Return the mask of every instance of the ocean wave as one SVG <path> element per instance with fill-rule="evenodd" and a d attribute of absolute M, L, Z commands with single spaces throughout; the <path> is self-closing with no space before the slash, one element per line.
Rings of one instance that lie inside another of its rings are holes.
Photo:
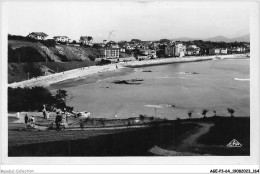
<path fill-rule="evenodd" d="M 177 74 L 182 75 L 186 75 L 189 74 L 187 75 L 194 74 L 200 74 L 197 72 L 178 72 Z"/>
<path fill-rule="evenodd" d="M 155 105 L 147 104 L 149 105 L 145 105 L 145 107 L 159 108 L 162 108 L 160 109 L 165 108 L 173 108 L 176 106 L 172 104 L 163 104 Z"/>
<path fill-rule="evenodd" d="M 250 81 L 250 79 L 237 78 L 234 78 L 234 80 L 241 81 Z"/>
<path fill-rule="evenodd" d="M 192 79 L 194 78 L 184 77 L 177 77 L 167 76 L 164 76 L 160 77 L 156 77 L 154 78 L 165 79 L 175 79 L 173 78 L 178 79 Z"/>

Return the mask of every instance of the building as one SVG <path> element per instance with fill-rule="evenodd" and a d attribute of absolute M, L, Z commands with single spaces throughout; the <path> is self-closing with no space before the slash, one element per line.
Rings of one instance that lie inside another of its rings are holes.
<path fill-rule="evenodd" d="M 53 37 L 56 42 L 60 42 L 67 43 L 71 40 L 66 36 L 55 36 Z"/>
<path fill-rule="evenodd" d="M 149 50 L 149 52 L 148 57 L 151 58 L 157 58 L 156 51 L 154 50 Z"/>
<path fill-rule="evenodd" d="M 227 54 L 228 53 L 228 49 L 226 48 L 224 49 L 223 47 L 221 50 L 220 48 L 220 53 L 223 54 Z"/>
<path fill-rule="evenodd" d="M 175 55 L 175 45 L 170 44 L 166 46 L 165 49 L 165 56 L 170 57 L 176 56 Z"/>
<path fill-rule="evenodd" d="M 31 32 L 33 33 L 28 33 L 30 34 L 26 37 L 28 37 L 38 40 L 45 40 L 48 35 L 42 32 Z"/>
<path fill-rule="evenodd" d="M 233 47 L 232 49 L 231 47 L 232 53 L 242 53 L 246 51 L 246 48 L 244 47 Z"/>
<path fill-rule="evenodd" d="M 115 48 L 119 48 L 119 46 L 116 42 L 112 41 L 108 42 L 106 45 L 106 47 Z"/>
<path fill-rule="evenodd" d="M 120 48 L 120 52 L 125 52 L 125 48 Z"/>
<path fill-rule="evenodd" d="M 148 56 L 149 52 L 149 50 L 147 49 L 143 50 L 140 50 L 140 53 L 143 55 Z"/>
<path fill-rule="evenodd" d="M 200 54 L 200 48 L 195 45 L 190 45 L 188 46 L 187 46 L 186 50 L 186 54 L 189 55 L 196 55 Z"/>
<path fill-rule="evenodd" d="M 220 49 L 218 48 L 213 48 L 209 49 L 209 54 L 212 55 L 216 55 L 220 54 Z"/>
<path fill-rule="evenodd" d="M 101 51 L 101 57 L 104 58 L 111 59 L 115 59 L 119 58 L 119 54 L 120 50 L 119 48 L 107 48 L 99 50 Z"/>
<path fill-rule="evenodd" d="M 142 56 L 146 56 L 148 58 L 156 58 L 157 57 L 156 52 L 155 50 L 145 49 L 141 50 L 140 51 L 140 52 Z"/>
<path fill-rule="evenodd" d="M 184 44 L 180 43 L 176 43 L 175 46 L 175 51 L 174 55 L 178 57 L 184 57 L 185 55 L 186 50 L 186 46 Z"/>
<path fill-rule="evenodd" d="M 80 39 L 81 40 L 79 40 L 82 45 L 92 45 L 93 39 L 93 37 L 89 36 L 81 36 Z"/>
<path fill-rule="evenodd" d="M 166 45 L 165 50 L 165 55 L 168 57 L 184 57 L 186 52 L 186 46 L 184 44 L 180 43 L 174 43 Z"/>

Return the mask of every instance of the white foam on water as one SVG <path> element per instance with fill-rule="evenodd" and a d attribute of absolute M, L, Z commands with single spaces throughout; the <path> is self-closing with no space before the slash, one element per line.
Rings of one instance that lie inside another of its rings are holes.
<path fill-rule="evenodd" d="M 246 79 L 238 78 L 234 78 L 234 80 L 241 81 L 250 81 L 250 79 Z"/>
<path fill-rule="evenodd" d="M 160 108 L 162 108 L 162 105 L 145 105 L 145 107 Z"/>
<path fill-rule="evenodd" d="M 161 77 L 156 77 L 154 78 L 163 79 L 192 79 L 194 78 L 188 77 L 177 77 L 167 76 L 163 76 Z"/>
<path fill-rule="evenodd" d="M 161 109 L 166 108 L 174 108 L 175 106 L 171 104 L 165 104 L 153 105 L 147 104 L 149 105 L 145 105 L 145 107 L 159 108 Z"/>

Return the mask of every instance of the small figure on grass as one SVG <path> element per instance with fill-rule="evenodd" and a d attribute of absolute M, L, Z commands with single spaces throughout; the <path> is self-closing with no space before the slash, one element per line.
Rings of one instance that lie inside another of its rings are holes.
<path fill-rule="evenodd" d="M 127 126 L 128 127 L 132 126 L 131 125 L 130 121 L 128 121 Z"/>
<path fill-rule="evenodd" d="M 29 123 L 28 122 L 28 118 L 29 119 L 28 115 L 26 114 L 24 118 L 25 124 Z"/>
<path fill-rule="evenodd" d="M 82 122 L 80 122 L 80 126 L 81 130 L 84 130 L 84 123 Z"/>
<path fill-rule="evenodd" d="M 57 114 L 55 119 L 56 129 L 59 130 L 60 128 L 60 124 L 62 120 L 61 110 L 60 112 L 60 110 L 55 113 Z"/>
<path fill-rule="evenodd" d="M 32 127 L 36 126 L 35 125 L 35 119 L 33 115 L 30 119 L 31 128 Z"/>
<path fill-rule="evenodd" d="M 45 119 L 47 119 L 47 114 L 46 107 L 47 106 L 43 105 L 43 110 L 42 111 L 44 120 Z"/>

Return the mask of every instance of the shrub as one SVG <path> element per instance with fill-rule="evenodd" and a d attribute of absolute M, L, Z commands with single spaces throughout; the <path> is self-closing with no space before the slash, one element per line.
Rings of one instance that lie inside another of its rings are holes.
<path fill-rule="evenodd" d="M 39 42 L 48 47 L 55 47 L 56 43 L 57 42 L 53 39 L 49 39 L 45 40 L 39 40 Z"/>
<path fill-rule="evenodd" d="M 101 61 L 96 65 L 102 65 L 111 64 L 111 61 L 109 60 L 101 59 Z"/>
<path fill-rule="evenodd" d="M 67 107 L 66 104 L 66 99 L 67 95 L 65 90 L 58 90 L 56 94 L 57 95 L 52 95 L 50 91 L 46 88 L 42 87 L 37 87 L 27 88 L 29 87 L 23 88 L 10 88 L 9 86 L 8 91 L 8 111 L 27 111 L 40 110 L 40 112 L 43 108 L 43 105 L 46 105 L 47 110 L 51 110 L 56 107 L 57 108 L 63 109 Z"/>

